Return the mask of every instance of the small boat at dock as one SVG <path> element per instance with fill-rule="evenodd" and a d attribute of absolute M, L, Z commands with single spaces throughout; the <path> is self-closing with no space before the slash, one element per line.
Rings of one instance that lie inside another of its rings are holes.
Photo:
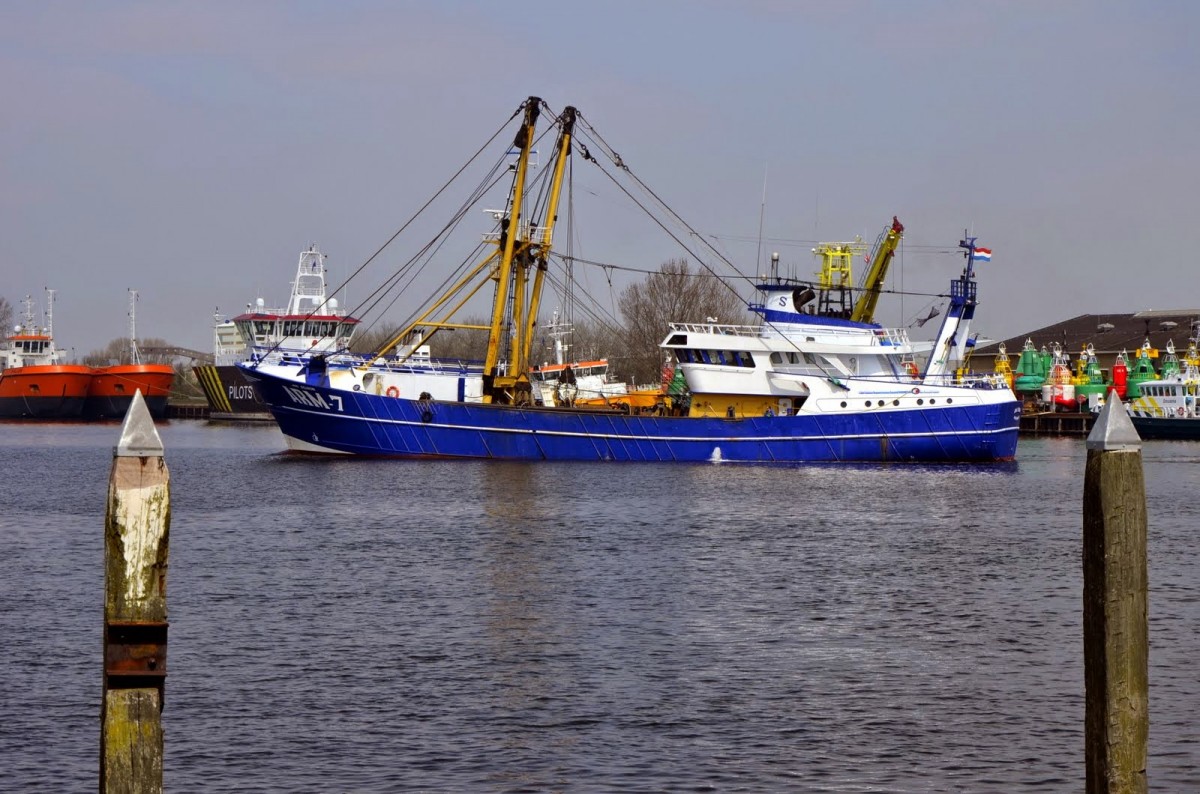
<path fill-rule="evenodd" d="M 1139 384 L 1137 396 L 1130 399 L 1126 405 L 1135 428 L 1143 439 L 1200 440 L 1200 371 L 1195 362 L 1196 341 L 1194 339 L 1182 364 L 1176 356 L 1173 343 L 1168 343 L 1162 374 L 1158 378 L 1145 380 Z"/>

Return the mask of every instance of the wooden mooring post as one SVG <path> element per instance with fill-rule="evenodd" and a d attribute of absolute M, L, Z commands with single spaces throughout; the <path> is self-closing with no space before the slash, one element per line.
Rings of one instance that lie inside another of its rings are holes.
<path fill-rule="evenodd" d="M 1109 794 L 1147 791 L 1146 766 L 1149 725 L 1148 702 L 1148 612 L 1147 517 L 1141 441 L 1120 400 L 1109 399 L 1088 436 L 1083 506 L 1083 611 L 1086 702 L 1085 713 L 1086 793 Z"/>
<path fill-rule="evenodd" d="M 166 583 L 170 513 L 169 475 L 160 438 L 139 390 L 127 411 L 111 467 L 105 526 L 104 660 L 99 789 L 103 793 L 161 792 L 163 788 L 163 735 L 161 721 L 166 671 L 167 629 Z"/>

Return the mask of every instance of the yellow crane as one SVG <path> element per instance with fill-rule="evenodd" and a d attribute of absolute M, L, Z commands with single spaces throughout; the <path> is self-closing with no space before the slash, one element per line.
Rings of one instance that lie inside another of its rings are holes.
<path fill-rule="evenodd" d="M 850 320 L 862 322 L 873 322 L 877 302 L 891 261 L 904 231 L 903 226 L 894 215 L 891 227 L 884 232 L 876 245 L 876 249 L 861 289 L 861 293 L 853 308 Z"/>

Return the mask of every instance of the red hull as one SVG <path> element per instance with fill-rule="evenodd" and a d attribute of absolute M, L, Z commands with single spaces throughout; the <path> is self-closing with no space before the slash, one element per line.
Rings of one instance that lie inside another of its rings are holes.
<path fill-rule="evenodd" d="M 72 365 L 39 365 L 11 368 L 0 372 L 0 418 L 70 419 L 81 417 L 94 371 L 90 367 Z"/>
<path fill-rule="evenodd" d="M 120 419 L 124 417 L 135 393 L 140 389 L 153 418 L 162 418 L 166 415 L 168 398 L 174 381 L 175 372 L 172 366 L 163 364 L 139 364 L 135 365 L 119 365 L 94 369 L 82 415 L 88 419 Z"/>

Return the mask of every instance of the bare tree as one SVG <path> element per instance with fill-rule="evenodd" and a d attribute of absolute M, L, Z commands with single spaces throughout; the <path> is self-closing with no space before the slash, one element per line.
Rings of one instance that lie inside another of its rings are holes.
<path fill-rule="evenodd" d="M 385 325 L 374 329 L 360 330 L 356 332 L 351 341 L 349 348 L 353 353 L 370 353 L 378 350 L 399 332 L 400 327 L 395 325 Z"/>
<path fill-rule="evenodd" d="M 4 297 L 0 295 L 0 328 L 7 332 L 12 329 L 14 312 L 12 304 Z"/>
<path fill-rule="evenodd" d="M 482 360 L 486 351 L 488 332 L 479 330 L 459 329 L 440 329 L 430 340 L 431 354 L 435 359 L 447 359 Z M 355 336 L 350 346 L 352 351 L 360 353 L 376 352 L 402 329 L 396 325 L 382 327 Z M 464 325 L 486 325 L 489 321 L 482 318 L 474 317 L 461 320 Z"/>
<path fill-rule="evenodd" d="M 720 279 L 705 274 L 692 272 L 686 260 L 672 260 L 662 264 L 658 272 L 649 274 L 642 282 L 630 285 L 622 291 L 618 304 L 625 323 L 626 345 L 622 358 L 628 356 L 628 368 L 621 362 L 622 374 L 638 383 L 655 383 L 659 381 L 664 360 L 659 344 L 666 336 L 670 322 L 713 322 L 736 324 L 744 322 L 745 302 Z"/>

